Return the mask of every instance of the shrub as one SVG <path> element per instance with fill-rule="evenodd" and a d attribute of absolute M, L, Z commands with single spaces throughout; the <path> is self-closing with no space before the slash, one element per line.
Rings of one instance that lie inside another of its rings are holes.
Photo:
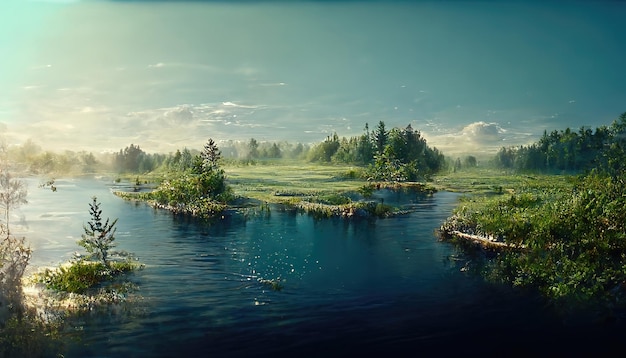
<path fill-rule="evenodd" d="M 583 177 L 569 192 L 549 189 L 538 191 L 534 188 L 521 188 L 517 194 L 494 200 L 465 200 L 455 213 L 442 227 L 443 231 L 457 230 L 467 233 L 485 236 L 493 236 L 508 243 L 522 244 L 529 249 L 522 252 L 504 251 L 494 257 L 485 268 L 486 276 L 491 279 L 510 283 L 516 286 L 535 288 L 551 299 L 561 302 L 580 303 L 601 301 L 610 305 L 624 304 L 626 273 L 626 184 L 625 178 L 594 174 Z"/>
<path fill-rule="evenodd" d="M 47 288 L 70 293 L 77 293 L 81 294 L 86 292 L 90 289 L 98 286 L 107 281 L 111 281 L 122 274 L 130 272 L 136 268 L 136 265 L 128 261 L 112 262 L 106 265 L 100 262 L 88 262 L 80 260 L 66 267 L 60 267 L 54 270 L 48 269 L 44 270 L 38 277 L 37 281 L 45 284 Z"/>

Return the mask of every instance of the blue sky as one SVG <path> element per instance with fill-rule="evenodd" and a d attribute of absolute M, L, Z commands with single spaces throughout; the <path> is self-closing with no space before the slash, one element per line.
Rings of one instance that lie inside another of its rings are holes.
<path fill-rule="evenodd" d="M 622 63 L 626 55 L 626 30 L 621 19 L 626 18 L 626 5 L 619 2 L 446 2 L 368 1 L 268 2 L 70 1 L 13 1 L 0 4 L 0 127 L 7 142 L 16 145 L 30 138 L 47 149 L 119 150 L 133 142 L 148 151 L 168 152 L 185 147 L 199 147 L 210 137 L 219 140 L 277 140 L 317 142 L 336 131 L 341 136 L 360 135 L 366 122 L 372 127 L 381 119 L 390 127 L 411 125 L 445 153 L 490 153 L 502 146 L 533 142 L 546 130 L 606 125 L 626 110 L 626 74 Z"/>

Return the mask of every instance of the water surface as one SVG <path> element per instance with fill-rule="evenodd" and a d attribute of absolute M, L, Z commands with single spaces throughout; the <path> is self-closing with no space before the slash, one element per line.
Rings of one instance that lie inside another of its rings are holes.
<path fill-rule="evenodd" d="M 210 225 L 173 216 L 140 203 L 128 202 L 111 195 L 109 182 L 83 179 L 57 180 L 58 192 L 36 188 L 37 180 L 30 179 L 30 203 L 19 210 L 23 216 L 21 229 L 34 247 L 33 266 L 54 265 L 68 258 L 80 248 L 75 244 L 88 217 L 88 205 L 94 194 L 102 201 L 103 217 L 118 218 L 117 248 L 135 253 L 146 268 L 131 276 L 143 298 L 136 312 L 129 316 L 119 315 L 90 317 L 78 323 L 82 339 L 72 344 L 66 357 L 286 356 L 342 356 L 360 354 L 400 354 L 404 356 L 533 355 L 539 353 L 598 352 L 622 346 L 624 333 L 619 322 L 590 323 L 575 316 L 564 318 L 534 295 L 488 284 L 460 270 L 465 261 L 449 244 L 437 241 L 433 233 L 456 205 L 459 194 L 442 192 L 422 197 L 412 194 L 385 193 L 385 203 L 397 201 L 414 209 L 411 214 L 389 219 L 345 221 L 332 219 L 321 220 L 273 207 L 270 214 L 251 215 L 247 220 L 227 219 Z M 284 289 L 275 292 L 258 280 L 280 280 Z"/>

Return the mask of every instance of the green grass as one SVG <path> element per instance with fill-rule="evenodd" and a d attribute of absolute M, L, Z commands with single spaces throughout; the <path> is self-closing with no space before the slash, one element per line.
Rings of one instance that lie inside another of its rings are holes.
<path fill-rule="evenodd" d="M 453 214 L 442 226 L 443 238 L 448 238 L 463 245 L 465 241 L 445 233 L 456 231 L 486 237 L 493 237 L 502 242 L 525 248 L 524 250 L 503 250 L 488 256 L 486 262 L 476 261 L 478 269 L 486 278 L 516 286 L 536 289 L 561 307 L 576 305 L 587 305 L 609 310 L 613 307 L 625 308 L 626 284 L 626 184 L 624 178 L 605 175 L 591 175 L 574 180 L 572 176 L 545 175 L 530 179 L 519 176 L 504 177 L 503 181 L 512 177 L 519 181 L 510 187 L 510 191 L 500 195 L 486 195 L 482 192 L 474 192 L 463 197 Z M 487 177 L 486 182 L 496 179 Z"/>
<path fill-rule="evenodd" d="M 346 165 L 324 165 L 301 162 L 279 161 L 281 162 L 259 162 L 255 165 L 230 165 L 224 167 L 228 183 L 233 189 L 235 195 L 267 202 L 282 203 L 287 202 L 289 197 L 298 196 L 311 196 L 335 194 L 352 191 L 356 191 L 361 187 L 367 184 L 367 180 L 359 179 L 346 179 L 352 171 L 358 170 L 358 167 Z"/>
<path fill-rule="evenodd" d="M 572 175 L 536 174 L 518 174 L 503 170 L 492 168 L 484 168 L 478 167 L 474 168 L 463 169 L 456 172 L 441 173 L 434 176 L 432 184 L 436 189 L 478 195 L 490 195 L 508 193 L 512 193 L 523 188 L 535 188 L 538 190 L 545 188 L 571 188 L 576 177 Z"/>

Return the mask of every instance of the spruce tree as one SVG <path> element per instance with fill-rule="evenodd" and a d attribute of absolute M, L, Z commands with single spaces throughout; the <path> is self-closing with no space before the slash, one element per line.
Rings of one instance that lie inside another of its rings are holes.
<path fill-rule="evenodd" d="M 91 216 L 91 220 L 87 224 L 83 226 L 85 232 L 78 244 L 86 249 L 89 254 L 91 254 L 91 257 L 99 259 L 105 266 L 109 265 L 108 256 L 109 258 L 109 250 L 115 246 L 114 242 L 115 238 L 114 235 L 116 231 L 115 225 L 116 225 L 118 219 L 114 219 L 111 223 L 108 217 L 104 223 L 102 221 L 102 211 L 96 196 L 92 198 L 93 202 L 89 204 L 90 208 L 89 212 Z"/>

